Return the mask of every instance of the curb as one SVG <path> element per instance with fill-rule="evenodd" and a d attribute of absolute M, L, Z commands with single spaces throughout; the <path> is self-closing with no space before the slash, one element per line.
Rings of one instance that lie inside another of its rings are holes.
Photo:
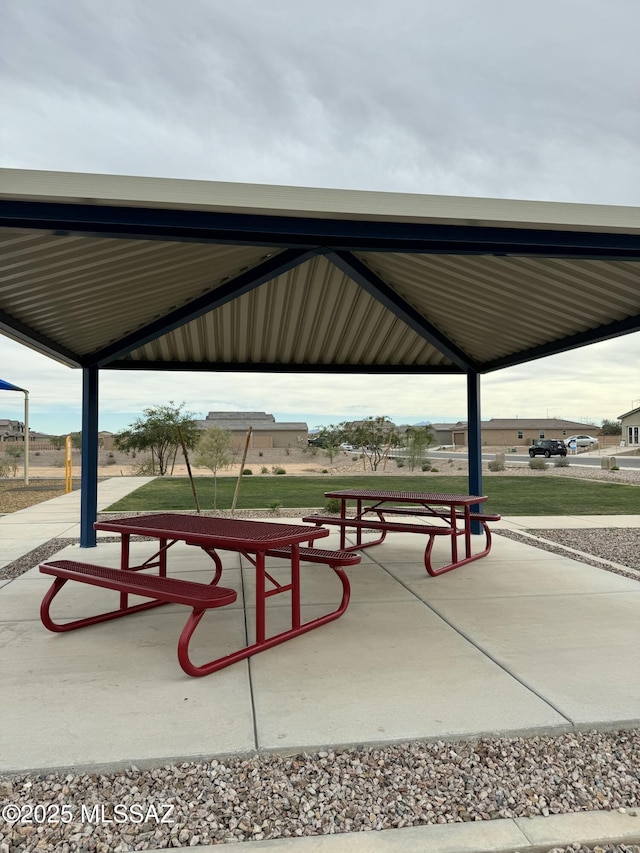
<path fill-rule="evenodd" d="M 640 843 L 640 819 L 634 809 L 612 812 L 598 811 L 526 818 L 513 818 L 464 823 L 433 825 L 395 829 L 241 842 L 248 844 L 258 853 L 371 853 L 549 853 L 553 848 L 564 847 L 577 843 L 587 846 Z M 198 853 L 213 853 L 218 845 L 197 847 Z M 157 853 L 172 853 L 173 848 L 161 848 Z"/>

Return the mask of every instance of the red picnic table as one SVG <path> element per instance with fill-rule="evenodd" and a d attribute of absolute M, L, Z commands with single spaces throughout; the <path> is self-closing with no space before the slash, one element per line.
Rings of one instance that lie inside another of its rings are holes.
<path fill-rule="evenodd" d="M 55 576 L 55 581 L 42 602 L 41 617 L 46 627 L 55 632 L 67 631 L 127 615 L 171 602 L 189 605 L 193 608 L 178 641 L 178 657 L 180 665 L 187 674 L 197 676 L 208 674 L 336 619 L 346 610 L 350 595 L 349 581 L 342 567 L 360 562 L 360 557 L 352 553 L 299 546 L 329 535 L 328 529 L 300 524 L 286 524 L 171 513 L 149 515 L 96 522 L 96 530 L 115 532 L 121 534 L 121 566 L 117 569 L 64 560 L 41 564 L 41 572 Z M 239 552 L 255 567 L 256 641 L 250 645 L 201 665 L 194 664 L 189 657 L 188 648 L 191 637 L 206 610 L 235 602 L 237 596 L 234 590 L 217 586 L 223 572 L 219 550 Z M 120 607 L 116 610 L 61 624 L 53 621 L 49 613 L 51 602 L 69 579 L 120 591 Z M 301 616 L 300 558 L 306 561 L 328 565 L 341 580 L 342 598 L 338 607 L 326 614 L 303 623 Z M 167 553 L 178 542 L 199 547 L 212 558 L 215 567 L 214 576 L 208 584 L 171 578 L 167 574 Z M 266 628 L 266 601 L 270 596 L 287 592 L 291 595 L 291 623 L 289 628 L 269 638 Z M 147 560 L 135 566 L 130 563 L 130 541 L 132 534 L 159 540 L 159 547 Z M 267 556 L 282 558 L 290 568 L 290 583 L 280 584 L 266 569 L 265 560 Z M 153 599 L 141 604 L 129 606 L 127 597 L 132 594 Z M 145 573 L 150 568 L 157 568 L 157 574 Z"/>
<path fill-rule="evenodd" d="M 424 557 L 426 571 L 432 576 L 439 575 L 478 559 L 489 553 L 491 546 L 491 535 L 487 522 L 501 520 L 499 515 L 472 511 L 472 507 L 488 501 L 486 496 L 440 493 L 426 493 L 411 491 L 392 491 L 363 488 L 341 490 L 325 492 L 325 497 L 339 499 L 341 503 L 340 516 L 309 515 L 302 519 L 306 522 L 312 522 L 318 525 L 337 525 L 340 529 L 340 549 L 347 551 L 366 548 L 383 542 L 388 532 L 394 531 L 415 533 L 429 536 Z M 437 536 L 449 536 L 451 545 L 451 562 L 437 569 L 432 566 L 431 553 Z M 485 548 L 474 555 L 472 551 L 472 521 L 478 521 L 485 533 Z M 355 532 L 355 545 L 347 544 L 347 532 L 351 527 Z M 377 539 L 365 539 L 362 533 L 367 531 L 375 531 L 379 534 Z M 461 536 L 464 542 L 464 557 L 459 554 L 458 540 Z M 413 521 L 397 521 L 403 516 Z"/>

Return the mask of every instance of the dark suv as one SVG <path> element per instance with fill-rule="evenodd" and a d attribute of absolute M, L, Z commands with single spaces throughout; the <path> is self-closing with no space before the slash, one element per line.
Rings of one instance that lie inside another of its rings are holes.
<path fill-rule="evenodd" d="M 567 451 L 566 446 L 563 440 L 545 439 L 541 439 L 534 442 L 534 443 L 529 449 L 529 456 L 533 457 L 537 455 L 543 455 L 548 458 L 552 455 L 556 455 L 567 456 Z"/>

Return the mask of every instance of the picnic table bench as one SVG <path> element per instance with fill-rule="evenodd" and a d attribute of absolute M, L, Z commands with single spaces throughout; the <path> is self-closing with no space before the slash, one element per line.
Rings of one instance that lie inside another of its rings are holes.
<path fill-rule="evenodd" d="M 41 564 L 40 571 L 55 578 L 43 600 L 40 613 L 44 626 L 54 632 L 65 632 L 139 612 L 168 603 L 182 604 L 193 608 L 178 639 L 178 659 L 181 667 L 189 676 L 205 675 L 338 618 L 347 608 L 350 597 L 350 584 L 343 567 L 358 564 L 361 558 L 352 552 L 298 546 L 298 541 L 326 535 L 328 531 L 296 526 L 249 522 L 222 523 L 220 537 L 225 549 L 237 550 L 250 560 L 256 568 L 256 643 L 201 665 L 193 663 L 189 655 L 189 642 L 205 611 L 234 603 L 238 599 L 235 590 L 218 586 L 221 570 L 221 562 L 213 546 L 216 540 L 212 532 L 199 543 L 205 552 L 214 559 L 216 570 L 211 583 L 188 581 L 166 576 L 166 559 L 168 532 L 173 538 L 179 535 L 180 520 L 163 524 L 162 518 L 156 521 L 156 535 L 160 538 L 162 559 L 157 554 L 138 566 L 129 566 L 129 537 L 133 527 L 146 526 L 148 533 L 155 522 L 148 517 L 146 521 L 137 519 L 119 520 L 127 535 L 122 547 L 126 561 L 117 569 L 71 560 L 50 561 Z M 120 605 L 117 609 L 63 623 L 55 622 L 50 613 L 51 603 L 69 580 L 120 592 Z M 328 613 L 305 622 L 300 618 L 300 561 L 328 565 L 341 581 L 342 593 L 339 605 Z M 265 635 L 265 602 L 268 597 L 285 592 L 291 592 L 291 627 L 271 637 Z M 277 581 L 264 566 L 265 556 L 286 560 L 291 568 L 291 582 L 283 584 Z M 181 523 L 192 541 L 194 528 L 213 527 L 185 521 Z M 128 595 L 140 596 L 151 600 L 129 606 Z M 151 574 L 141 570 L 157 566 L 160 574 Z M 278 545 L 278 541 L 290 539 L 290 544 Z M 272 583 L 272 588 L 265 589 L 265 579 Z M 231 547 L 233 536 L 237 537 L 236 548 Z"/>
<path fill-rule="evenodd" d="M 452 570 L 489 554 L 492 542 L 488 521 L 500 521 L 500 515 L 492 513 L 484 513 L 475 508 L 488 499 L 484 496 L 392 491 L 357 488 L 324 493 L 327 498 L 338 498 L 341 502 L 340 516 L 313 514 L 304 517 L 303 522 L 340 527 L 340 547 L 344 550 L 356 550 L 381 544 L 389 531 L 415 533 L 428 536 L 424 557 L 425 568 L 429 575 L 436 576 Z M 436 537 L 449 536 L 451 543 L 451 562 L 436 569 L 432 563 L 432 553 Z M 472 554 L 471 541 L 471 525 L 473 521 L 479 522 L 485 535 L 484 549 Z M 364 539 L 362 533 L 368 530 L 378 532 L 378 539 Z M 349 545 L 346 538 L 349 528 L 355 531 L 355 544 Z M 460 556 L 457 541 L 460 536 L 464 542 L 464 556 Z M 417 523 L 403 520 L 403 517 L 419 519 Z M 355 501 L 355 508 L 349 508 L 349 501 Z"/>

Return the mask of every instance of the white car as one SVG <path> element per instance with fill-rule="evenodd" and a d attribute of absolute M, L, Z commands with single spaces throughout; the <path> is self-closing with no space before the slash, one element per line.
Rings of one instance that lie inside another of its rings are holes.
<path fill-rule="evenodd" d="M 575 442 L 577 447 L 592 447 L 598 444 L 598 439 L 588 435 L 574 435 L 564 439 L 565 444 L 569 446 L 571 442 Z"/>

